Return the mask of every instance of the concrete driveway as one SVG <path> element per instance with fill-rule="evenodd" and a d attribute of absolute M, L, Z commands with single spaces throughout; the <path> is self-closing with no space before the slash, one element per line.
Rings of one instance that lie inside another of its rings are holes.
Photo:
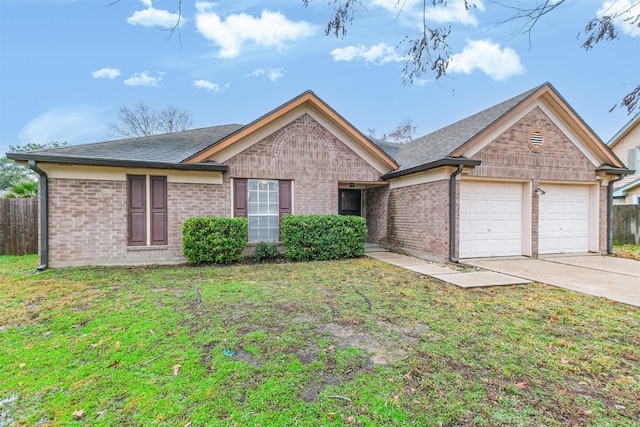
<path fill-rule="evenodd" d="M 522 257 L 514 258 L 494 258 L 465 260 L 461 262 L 490 270 L 583 293 L 607 298 L 616 301 L 640 307 L 640 261 L 597 255 L 557 255 L 555 256 L 542 256 L 536 259 Z"/>

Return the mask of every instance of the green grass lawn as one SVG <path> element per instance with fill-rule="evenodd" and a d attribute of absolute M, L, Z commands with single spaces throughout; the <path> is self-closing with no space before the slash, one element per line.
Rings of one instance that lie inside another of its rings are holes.
<path fill-rule="evenodd" d="M 614 245 L 613 249 L 617 257 L 627 258 L 631 259 L 640 260 L 640 246 L 629 244 L 624 245 Z"/>
<path fill-rule="evenodd" d="M 0 257 L 0 425 L 81 426 L 402 426 L 551 425 L 636 426 L 640 417 L 640 310 L 631 306 L 538 284 L 466 291 L 371 259 L 306 263 L 284 263 L 212 267 L 80 268 L 51 270 L 35 276 L 36 257 Z"/>

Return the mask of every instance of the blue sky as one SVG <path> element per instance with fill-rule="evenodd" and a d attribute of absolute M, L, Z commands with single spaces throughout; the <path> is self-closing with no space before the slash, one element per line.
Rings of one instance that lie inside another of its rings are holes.
<path fill-rule="evenodd" d="M 402 10 L 395 8 L 396 0 L 363 0 L 366 9 L 359 10 L 344 39 L 325 35 L 324 30 L 331 13 L 328 0 L 312 0 L 306 9 L 301 0 L 265 1 L 205 1 L 183 0 L 180 31 L 169 38 L 165 28 L 173 24 L 178 0 L 122 0 L 108 7 L 111 0 L 0 0 L 0 154 L 11 145 L 65 141 L 71 144 L 110 140 L 107 125 L 117 121 L 119 107 L 144 102 L 159 110 L 171 105 L 192 113 L 195 128 L 232 123 L 247 124 L 309 88 L 364 133 L 373 128 L 379 135 L 393 129 L 404 119 L 412 119 L 419 137 L 547 81 L 551 83 L 605 142 L 630 119 L 625 109 L 608 110 L 640 82 L 640 29 L 619 21 L 620 40 L 601 43 L 587 53 L 581 46 L 583 39 L 577 37 L 587 22 L 610 5 L 602 0 L 569 0 L 538 22 L 531 35 L 514 35 L 515 25 L 497 25 L 512 12 L 490 0 L 474 0 L 477 7 L 466 13 L 459 0 L 450 0 L 446 9 L 428 9 L 428 25 L 452 25 L 450 43 L 456 58 L 445 77 L 436 80 L 429 74 L 410 85 L 402 84 L 403 50 L 397 45 L 407 36 L 416 36 L 422 0 L 401 0 Z M 629 3 L 640 9 L 640 1 L 618 0 L 617 4 Z M 533 0 L 517 2 L 521 5 L 535 4 Z"/>

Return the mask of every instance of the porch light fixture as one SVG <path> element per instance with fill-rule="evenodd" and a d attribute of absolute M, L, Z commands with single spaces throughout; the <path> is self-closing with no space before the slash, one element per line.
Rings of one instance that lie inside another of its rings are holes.
<path fill-rule="evenodd" d="M 535 190 L 536 195 L 541 196 L 547 193 L 546 192 L 546 191 L 538 187 Z"/>

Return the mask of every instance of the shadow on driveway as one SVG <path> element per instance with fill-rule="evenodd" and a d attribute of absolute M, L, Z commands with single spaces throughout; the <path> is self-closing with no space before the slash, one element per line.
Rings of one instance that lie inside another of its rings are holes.
<path fill-rule="evenodd" d="M 543 256 L 537 259 L 523 257 L 511 258 L 494 258 L 462 260 L 467 264 L 502 273 L 583 293 L 606 298 L 611 300 L 636 306 L 640 306 L 640 261 L 597 255 L 565 255 Z"/>

